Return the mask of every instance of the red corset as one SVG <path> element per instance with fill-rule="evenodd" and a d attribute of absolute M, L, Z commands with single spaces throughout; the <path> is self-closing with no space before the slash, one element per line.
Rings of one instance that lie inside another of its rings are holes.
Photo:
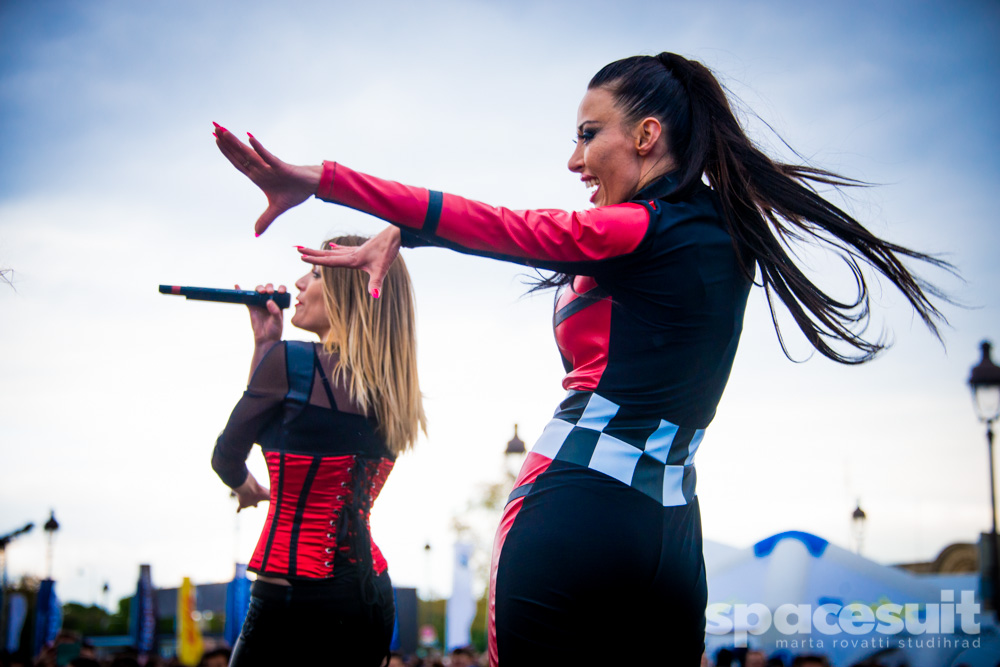
<path fill-rule="evenodd" d="M 335 555 L 338 551 L 354 562 L 365 563 L 369 559 L 376 575 L 386 570 L 387 564 L 378 548 L 370 538 L 369 519 L 371 506 L 380 492 L 393 465 L 390 459 L 362 457 L 357 455 L 317 456 L 266 451 L 265 456 L 271 480 L 269 509 L 265 525 L 248 568 L 260 574 L 289 578 L 323 579 L 333 577 Z"/>

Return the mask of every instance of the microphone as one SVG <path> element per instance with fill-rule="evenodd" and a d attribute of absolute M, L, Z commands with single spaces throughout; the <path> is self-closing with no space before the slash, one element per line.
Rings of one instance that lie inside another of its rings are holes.
<path fill-rule="evenodd" d="M 290 303 L 290 294 L 275 292 L 271 294 L 262 293 L 252 290 L 245 290 L 223 289 L 185 286 L 159 285 L 159 293 L 184 296 L 190 300 L 198 300 L 242 304 L 250 306 L 265 307 L 268 300 L 272 300 L 282 309 L 289 307 Z"/>

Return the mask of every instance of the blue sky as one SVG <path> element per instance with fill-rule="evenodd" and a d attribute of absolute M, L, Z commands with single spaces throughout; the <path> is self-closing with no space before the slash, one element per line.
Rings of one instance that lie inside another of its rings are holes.
<path fill-rule="evenodd" d="M 759 290 L 753 294 L 731 383 L 699 454 L 699 487 L 706 537 L 741 547 L 786 528 L 807 530 L 849 547 L 849 515 L 859 497 L 870 517 L 865 552 L 883 562 L 930 559 L 952 541 L 973 541 L 990 523 L 985 446 L 964 385 L 983 337 L 1000 341 L 997 215 L 1000 7 L 988 2 L 706 3 L 470 3 L 233 3 L 3 2 L 0 15 L 0 266 L 13 268 L 14 290 L 0 286 L 0 533 L 46 517 L 53 507 L 62 523 L 54 565 L 62 596 L 91 602 L 106 579 L 115 597 L 131 591 L 141 562 L 150 562 L 159 585 L 224 579 L 252 549 L 264 511 L 232 517 L 233 506 L 207 464 L 212 443 L 243 387 L 252 340 L 238 308 L 182 302 L 155 294 L 159 282 L 213 285 L 295 280 L 304 270 L 289 245 L 314 243 L 336 231 L 375 233 L 382 225 L 353 212 L 309 201 L 256 240 L 251 231 L 263 198 L 215 153 L 210 121 L 252 133 L 289 162 L 335 159 L 379 175 L 514 207 L 585 208 L 587 194 L 567 169 L 577 105 L 590 76 L 605 63 L 627 55 L 672 50 L 708 63 L 739 97 L 809 161 L 880 186 L 850 193 L 846 205 L 877 232 L 925 251 L 945 253 L 960 269 L 966 283 L 929 273 L 971 308 L 949 308 L 943 348 L 888 289 L 875 291 L 880 323 L 891 329 L 896 345 L 883 358 L 862 368 L 842 368 L 818 358 L 794 365 L 781 354 Z M 421 371 L 430 422 L 429 437 L 400 461 L 375 510 L 373 530 L 398 584 L 448 589 L 451 526 L 484 484 L 497 478 L 514 421 L 530 445 L 562 394 L 547 297 L 521 298 L 520 268 L 425 249 L 407 255 L 418 293 Z M 10 571 L 42 573 L 45 540 L 36 532 L 8 550 Z M 837 290 L 843 277 L 820 255 L 809 257 L 820 280 Z M 780 153 L 780 142 L 750 116 L 753 135 Z M 791 347 L 802 357 L 806 348 L 792 335 Z M 422 546 L 434 545 L 429 569 Z"/>

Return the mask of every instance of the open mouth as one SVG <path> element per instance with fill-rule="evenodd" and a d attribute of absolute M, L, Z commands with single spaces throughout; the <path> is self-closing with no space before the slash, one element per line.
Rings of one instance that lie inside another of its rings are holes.
<path fill-rule="evenodd" d="M 589 177 L 582 180 L 587 188 L 587 189 L 591 191 L 590 202 L 594 204 L 595 199 L 600 187 L 600 181 L 596 178 Z"/>

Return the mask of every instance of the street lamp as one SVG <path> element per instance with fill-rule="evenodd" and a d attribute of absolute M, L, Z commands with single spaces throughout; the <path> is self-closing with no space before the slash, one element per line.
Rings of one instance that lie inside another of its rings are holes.
<path fill-rule="evenodd" d="M 518 424 L 514 424 L 514 437 L 506 444 L 505 455 L 512 455 L 516 454 L 518 455 L 525 454 L 526 450 L 525 443 L 518 437 Z"/>
<path fill-rule="evenodd" d="M 1000 585 L 1000 562 L 997 551 L 997 509 L 996 505 L 992 424 L 1000 415 L 1000 368 L 994 364 L 990 356 L 991 344 L 984 340 L 981 344 L 982 359 L 978 365 L 972 368 L 969 383 L 973 396 L 974 407 L 979 420 L 986 424 L 986 433 L 988 449 L 990 480 L 990 490 L 992 514 L 992 530 L 990 534 L 988 551 L 991 559 L 991 580 L 990 595 L 994 612 L 1000 615 L 1000 607 L 998 595 L 998 585 Z"/>
<path fill-rule="evenodd" d="M 507 444 L 504 452 L 507 472 L 510 477 L 516 478 L 520 470 L 521 464 L 526 453 L 525 443 L 518 437 L 518 425 L 514 424 L 514 436 Z"/>
<path fill-rule="evenodd" d="M 856 553 L 860 555 L 862 550 L 862 546 L 866 520 L 866 513 L 860 507 L 860 500 L 858 500 L 856 508 L 852 514 L 852 524 L 854 529 L 854 533 L 856 549 Z"/>
<path fill-rule="evenodd" d="M 52 580 L 53 548 L 53 541 L 55 532 L 61 527 L 54 517 L 54 510 L 50 510 L 50 517 L 43 526 L 43 528 L 47 535 L 47 578 Z"/>

